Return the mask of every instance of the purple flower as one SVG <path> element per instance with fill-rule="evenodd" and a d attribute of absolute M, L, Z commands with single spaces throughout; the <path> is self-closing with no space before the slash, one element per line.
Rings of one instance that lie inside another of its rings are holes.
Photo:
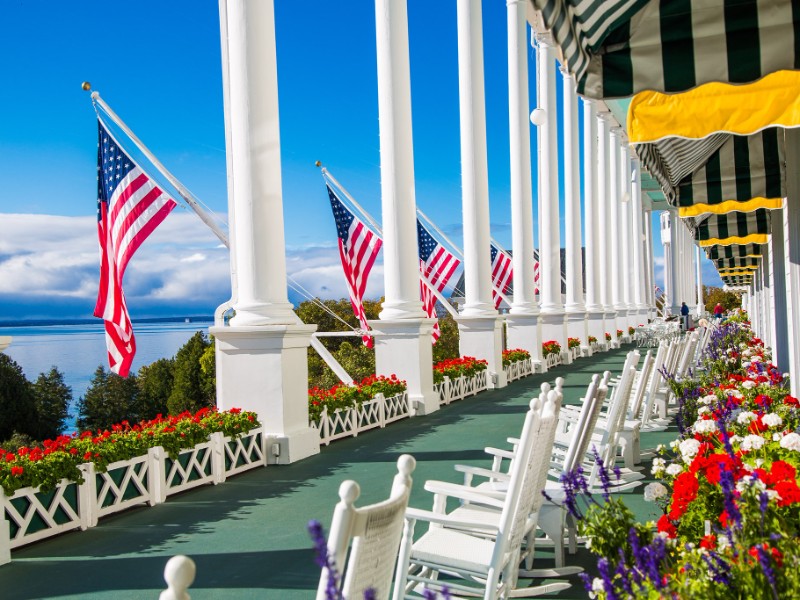
<path fill-rule="evenodd" d="M 762 544 L 756 545 L 756 547 L 759 563 L 761 566 L 765 576 L 771 588 L 774 600 L 778 600 L 778 596 L 776 584 L 776 579 L 774 570 L 771 564 L 772 561 L 770 556 Z"/>
<path fill-rule="evenodd" d="M 339 575 L 335 563 L 328 553 L 327 542 L 323 528 L 320 522 L 316 520 L 310 520 L 307 526 L 308 531 L 314 544 L 315 556 L 315 563 L 323 569 L 327 569 L 329 573 L 326 586 L 326 600 L 341 600 L 342 596 L 339 590 Z"/>
<path fill-rule="evenodd" d="M 609 569 L 610 565 L 608 560 L 604 558 L 600 558 L 597 564 L 599 573 L 602 580 L 605 593 L 608 600 L 618 600 L 619 596 L 615 592 L 611 574 Z"/>

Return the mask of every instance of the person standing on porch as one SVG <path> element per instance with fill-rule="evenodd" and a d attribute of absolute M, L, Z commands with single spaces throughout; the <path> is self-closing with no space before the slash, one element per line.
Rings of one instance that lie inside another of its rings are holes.
<path fill-rule="evenodd" d="M 717 320 L 721 320 L 724 312 L 724 309 L 720 303 L 717 303 L 713 309 L 714 315 Z"/>

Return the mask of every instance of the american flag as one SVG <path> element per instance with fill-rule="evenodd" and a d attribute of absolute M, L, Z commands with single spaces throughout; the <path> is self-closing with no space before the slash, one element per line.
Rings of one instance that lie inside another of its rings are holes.
<path fill-rule="evenodd" d="M 343 268 L 353 311 L 361 326 L 366 332 L 369 328 L 363 306 L 363 299 L 368 277 L 382 244 L 381 238 L 370 230 L 349 210 L 344 205 L 328 184 L 327 188 L 337 229 L 339 253 Z M 373 340 L 371 336 L 366 335 L 361 338 L 367 347 L 373 347 Z"/>
<path fill-rule="evenodd" d="M 499 248 L 493 243 L 491 243 L 491 257 L 492 283 L 493 287 L 492 292 L 495 308 L 499 307 L 503 299 L 498 291 L 505 294 L 512 279 L 513 270 L 512 269 L 512 261 L 508 254 Z"/>
<path fill-rule="evenodd" d="M 176 205 L 116 143 L 99 120 L 99 132 L 98 145 L 98 231 L 101 259 L 99 291 L 94 316 L 104 319 L 109 364 L 111 371 L 127 378 L 135 353 L 135 340 L 122 287 L 123 276 L 128 263 L 141 244 L 166 217 Z"/>
<path fill-rule="evenodd" d="M 538 287 L 538 283 L 540 278 L 540 270 L 538 258 L 539 258 L 538 253 L 535 249 L 534 251 L 534 281 L 535 287 L 534 294 L 540 294 L 540 291 Z"/>
<path fill-rule="evenodd" d="M 435 287 L 438 292 L 442 292 L 461 262 L 432 236 L 417 218 L 418 245 L 421 274 Z M 421 278 L 420 283 L 421 298 L 424 310 L 429 318 L 436 318 L 435 305 L 438 300 L 424 278 Z M 440 336 L 438 321 L 434 326 L 433 339 L 434 344 Z"/>

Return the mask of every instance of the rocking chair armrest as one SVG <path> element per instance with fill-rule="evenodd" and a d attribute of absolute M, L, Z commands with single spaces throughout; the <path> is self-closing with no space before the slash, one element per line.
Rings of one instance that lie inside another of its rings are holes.
<path fill-rule="evenodd" d="M 457 484 L 433 480 L 427 480 L 424 485 L 425 490 L 435 494 L 446 495 L 446 496 L 495 508 L 502 509 L 504 505 L 504 494 L 501 498 L 499 493 L 488 490 L 484 491 Z"/>
<path fill-rule="evenodd" d="M 454 467 L 456 471 L 487 478 L 488 479 L 492 479 L 506 481 L 510 480 L 510 474 L 483 468 L 457 464 Z"/>
<path fill-rule="evenodd" d="M 520 441 L 520 439 L 518 438 L 509 437 L 506 441 L 510 444 L 514 445 L 515 446 L 519 445 Z"/>
<path fill-rule="evenodd" d="M 484 452 L 490 455 L 495 456 L 501 458 L 512 459 L 517 455 L 512 451 L 499 449 L 491 447 L 484 448 Z"/>
<path fill-rule="evenodd" d="M 480 529 L 490 533 L 499 531 L 497 526 L 489 524 L 458 519 L 448 515 L 414 508 L 407 508 L 405 515 L 406 520 L 419 521 L 425 521 L 461 529 Z"/>

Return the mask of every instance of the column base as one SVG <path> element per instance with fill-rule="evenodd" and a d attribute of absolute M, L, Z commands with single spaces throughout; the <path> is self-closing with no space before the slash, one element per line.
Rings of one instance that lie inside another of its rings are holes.
<path fill-rule="evenodd" d="M 272 452 L 273 446 L 269 445 L 270 462 L 288 464 L 319 452 L 319 434 L 309 426 L 307 350 L 316 325 L 275 325 L 246 327 L 212 327 L 208 330 L 215 338 L 217 393 L 217 405 L 220 410 L 235 408 L 256 412 L 268 438 L 274 438 L 279 447 L 277 455 Z"/>
<path fill-rule="evenodd" d="M 508 314 L 506 317 L 506 343 L 508 349 L 520 349 L 525 350 L 530 353 L 534 371 L 543 373 L 547 371 L 546 363 L 542 357 L 542 339 L 539 324 L 539 315 L 520 315 Z"/>
<path fill-rule="evenodd" d="M 564 312 L 550 312 L 546 313 L 541 313 L 539 317 L 541 326 L 541 330 L 542 342 L 553 340 L 557 341 L 563 350 L 567 350 L 566 316 Z"/>
<path fill-rule="evenodd" d="M 368 322 L 375 333 L 376 374 L 388 376 L 394 374 L 400 379 L 406 381 L 412 416 L 429 414 L 439 409 L 439 395 L 433 390 L 432 351 L 431 337 L 436 320 L 424 318 L 420 319 L 376 320 Z"/>
<path fill-rule="evenodd" d="M 502 353 L 503 349 L 502 330 L 504 318 L 499 316 L 460 316 L 455 319 L 459 328 L 459 348 L 461 356 L 471 356 L 488 361 L 489 376 L 488 380 L 490 388 L 504 388 L 507 384 L 507 378 L 502 363 Z"/>
<path fill-rule="evenodd" d="M 617 325 L 617 312 L 612 310 L 613 311 L 604 311 L 604 327 L 605 329 L 602 339 L 608 349 L 616 348 L 619 347 L 616 335 Z M 606 333 L 610 334 L 611 340 L 606 340 L 605 335 Z"/>
<path fill-rule="evenodd" d="M 604 315 L 602 311 L 590 311 L 587 314 L 586 326 L 587 324 L 587 346 L 589 336 L 595 337 L 599 346 L 605 348 L 606 344 L 605 339 Z M 590 356 L 591 354 L 591 346 L 590 348 Z"/>
<path fill-rule="evenodd" d="M 581 355 L 586 355 L 587 350 L 591 352 L 588 342 L 588 337 L 587 314 L 585 310 L 575 311 L 566 311 L 566 320 L 567 336 L 580 339 L 581 345 Z"/>

